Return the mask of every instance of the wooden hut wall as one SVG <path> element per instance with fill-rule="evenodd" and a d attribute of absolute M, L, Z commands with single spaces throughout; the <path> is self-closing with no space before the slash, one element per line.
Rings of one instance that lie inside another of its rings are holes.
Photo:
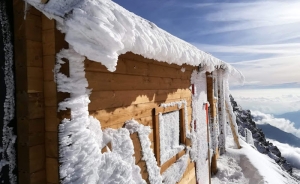
<path fill-rule="evenodd" d="M 90 114 L 100 120 L 102 129 L 109 128 L 119 128 L 123 127 L 125 121 L 133 118 L 142 124 L 153 128 L 153 124 L 154 118 L 153 113 L 153 109 L 157 107 L 162 103 L 173 102 L 183 100 L 187 100 L 188 118 L 188 122 L 191 122 L 192 107 L 191 106 L 191 98 L 192 94 L 189 88 L 191 85 L 190 80 L 192 71 L 197 67 L 186 66 L 180 66 L 173 64 L 172 65 L 148 59 L 132 53 L 127 53 L 120 56 L 117 67 L 116 72 L 109 72 L 102 64 L 91 61 L 85 61 L 86 78 L 89 84 L 88 88 L 93 89 L 90 98 L 91 102 L 89 105 Z M 141 160 L 142 157 L 139 139 L 135 133 L 132 137 L 135 149 L 136 164 L 140 165 L 142 177 L 147 180 L 148 175 L 145 162 Z M 190 162 L 182 180 L 183 184 L 191 181 L 195 183 L 195 170 L 193 162 Z M 153 130 L 149 137 L 152 142 L 151 148 L 154 144 Z M 184 68 L 184 73 L 180 70 Z M 165 169 L 169 166 L 164 165 Z"/>
<path fill-rule="evenodd" d="M 40 184 L 42 183 L 55 184 L 59 183 L 58 164 L 58 125 L 63 113 L 57 114 L 57 104 L 65 98 L 67 94 L 57 93 L 56 84 L 54 81 L 53 69 L 55 64 L 56 53 L 62 48 L 67 46 L 63 39 L 64 37 L 55 27 L 55 21 L 48 19 L 40 12 L 31 6 L 26 13 L 26 18 L 24 18 L 25 3 L 21 0 L 14 0 L 13 4 L 14 18 L 15 55 L 16 77 L 16 105 L 18 136 L 17 142 L 18 148 L 18 180 L 20 184 Z M 69 71 L 67 65 L 63 71 Z"/>

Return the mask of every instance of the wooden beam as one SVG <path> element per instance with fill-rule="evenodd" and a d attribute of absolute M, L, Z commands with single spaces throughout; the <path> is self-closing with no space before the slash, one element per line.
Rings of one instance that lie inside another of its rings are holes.
<path fill-rule="evenodd" d="M 230 112 L 230 108 L 232 108 L 230 104 L 228 104 L 227 100 L 226 103 L 226 108 L 227 106 L 226 110 L 230 121 L 230 125 L 234 140 L 236 144 L 238 149 L 242 148 L 241 147 L 239 142 L 238 137 L 234 124 L 235 124 L 233 120 L 233 118 Z"/>
<path fill-rule="evenodd" d="M 214 81 L 212 73 L 207 72 L 206 74 L 207 86 L 207 91 L 208 101 L 210 104 L 210 117 L 209 117 L 212 121 L 212 125 L 214 128 L 216 121 L 216 114 L 217 116 L 216 107 L 216 102 L 214 94 Z M 217 161 L 218 147 L 216 147 L 213 154 L 211 164 L 211 173 L 216 174 L 217 172 Z M 212 131 L 214 131 L 213 129 Z"/>
<path fill-rule="evenodd" d="M 42 5 L 43 4 L 46 4 L 49 0 L 41 0 Z"/>
<path fill-rule="evenodd" d="M 154 116 L 153 120 L 154 120 L 153 124 L 154 134 L 154 151 L 156 157 L 157 163 L 159 166 L 160 164 L 160 142 L 159 125 L 159 118 L 158 114 L 157 109 L 154 109 L 153 112 Z"/>

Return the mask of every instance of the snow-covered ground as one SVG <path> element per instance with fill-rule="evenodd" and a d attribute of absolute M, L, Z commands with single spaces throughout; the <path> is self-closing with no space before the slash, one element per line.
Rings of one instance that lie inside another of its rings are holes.
<path fill-rule="evenodd" d="M 240 138 L 241 149 L 234 148 L 233 138 L 229 135 L 226 140 L 227 144 L 226 153 L 218 158 L 218 173 L 212 177 L 212 184 L 223 184 L 228 183 L 235 184 L 243 184 L 247 183 L 252 184 L 262 184 L 266 183 L 271 184 L 280 184 L 284 183 L 289 184 L 296 184 L 300 181 L 297 181 L 284 171 L 270 158 L 266 155 L 259 153 L 256 149 L 252 147 L 241 139 Z M 299 175 L 299 169 L 298 172 Z"/>

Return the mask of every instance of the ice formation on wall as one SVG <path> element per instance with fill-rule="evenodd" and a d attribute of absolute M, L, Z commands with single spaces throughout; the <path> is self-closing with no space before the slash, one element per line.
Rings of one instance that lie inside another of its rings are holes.
<path fill-rule="evenodd" d="M 186 137 L 189 138 L 190 138 L 191 135 L 190 134 L 189 127 L 188 129 L 189 124 L 188 119 L 188 115 L 187 104 L 186 100 L 181 100 L 179 101 L 167 103 L 164 103 L 160 104 L 160 107 L 165 107 L 163 108 L 169 107 L 178 106 L 179 109 L 183 107 L 184 109 L 185 115 L 184 113 L 185 117 L 185 120 L 184 125 L 185 123 Z"/>
<path fill-rule="evenodd" d="M 191 156 L 191 160 L 196 162 L 196 174 L 198 182 L 206 184 L 209 182 L 208 157 L 208 141 L 206 117 L 206 113 L 205 104 L 209 102 L 207 102 L 207 91 L 206 76 L 205 71 L 200 72 L 194 71 L 191 77 L 191 82 L 194 86 L 194 95 L 192 95 L 192 110 L 193 108 L 192 117 L 192 124 L 191 133 L 192 143 Z"/>
<path fill-rule="evenodd" d="M 156 159 L 150 146 L 151 144 L 149 137 L 151 130 L 149 126 L 145 126 L 141 124 L 134 120 L 130 120 L 126 122 L 125 123 L 125 128 L 127 128 L 131 134 L 137 132 L 141 144 L 143 157 L 142 158 L 146 163 L 147 169 L 149 176 L 149 182 L 152 184 L 158 184 L 165 183 L 172 184 L 178 182 L 182 177 L 187 167 L 188 163 L 189 154 L 189 150 L 188 148 L 186 154 L 179 159 L 173 164 L 164 172 L 160 176 L 160 169 L 157 165 Z"/>
<path fill-rule="evenodd" d="M 101 183 L 105 184 L 110 183 L 145 183 L 141 176 L 139 167 L 135 165 L 135 158 L 132 156 L 134 152 L 133 144 L 130 138 L 130 134 L 128 130 L 123 128 L 116 130 L 108 129 L 102 133 L 100 123 L 97 119 L 89 116 L 88 107 L 90 90 L 86 89 L 88 85 L 85 75 L 84 68 L 84 58 L 73 50 L 62 50 L 57 56 L 57 64 L 55 70 L 55 78 L 60 92 L 69 92 L 71 97 L 60 103 L 60 110 L 71 109 L 71 119 L 64 119 L 59 126 L 59 135 L 60 177 L 62 183 L 84 183 L 95 184 Z M 68 77 L 58 71 L 63 63 L 63 58 L 69 59 L 70 77 Z M 110 141 L 113 149 L 102 154 L 101 149 Z"/>
<path fill-rule="evenodd" d="M 134 120 L 130 120 L 126 122 L 125 123 L 125 128 L 127 128 L 131 134 L 137 132 L 141 144 L 142 152 L 142 156 L 143 154 L 142 160 L 146 162 L 146 165 L 149 176 L 149 182 L 152 184 L 161 184 L 162 182 L 162 178 L 160 174 L 160 169 L 157 165 L 157 162 L 154 154 L 151 148 L 151 142 L 149 138 L 149 134 L 151 133 L 151 130 L 149 126 L 145 126 L 141 124 L 140 124 Z"/>
<path fill-rule="evenodd" d="M 219 126 L 219 142 L 220 154 L 221 154 L 225 153 L 226 143 L 226 114 L 225 97 L 224 86 L 223 75 L 224 71 L 222 70 L 218 70 L 218 87 L 219 91 L 218 96 L 218 107 L 222 110 L 219 110 L 218 118 Z"/>
<path fill-rule="evenodd" d="M 180 145 L 179 134 L 180 136 L 180 127 L 179 110 L 171 112 L 162 114 L 163 113 L 159 113 L 159 117 L 160 147 L 160 165 L 164 164 L 165 162 L 174 156 L 182 150 L 184 149 L 184 145 Z"/>
<path fill-rule="evenodd" d="M 206 65 L 208 71 L 213 71 L 216 66 L 220 67 L 241 78 L 241 73 L 226 63 L 198 49 L 194 46 L 172 35 L 161 29 L 154 24 L 128 11 L 120 6 L 109 0 L 50 0 L 47 4 L 43 4 L 38 0 L 25 0 L 29 3 L 34 6 L 48 16 L 57 20 L 60 24 L 59 28 L 66 34 L 65 38 L 68 43 L 73 46 L 74 50 L 80 54 L 85 56 L 90 59 L 103 64 L 111 71 L 115 70 L 117 64 L 118 56 L 129 51 L 151 59 L 181 65 L 185 63 L 194 66 L 198 66 L 199 64 Z"/>
<path fill-rule="evenodd" d="M 179 159 L 173 164 L 163 173 L 162 172 L 163 183 L 166 184 L 174 184 L 178 182 L 179 182 L 183 175 L 187 167 L 188 163 L 189 155 L 189 151 L 187 151 L 186 154 Z"/>
<path fill-rule="evenodd" d="M 5 60 L 4 63 L 4 78 L 6 89 L 6 95 L 3 108 L 4 112 L 3 126 L 2 133 L 3 131 L 2 143 L 2 147 L 0 147 L 1 160 L 0 161 L 0 174 L 3 167 L 7 165 L 9 169 L 9 180 L 11 184 L 17 183 L 17 177 L 13 172 L 16 166 L 16 152 L 14 146 L 15 146 L 16 136 L 14 133 L 13 129 L 10 124 L 14 117 L 15 111 L 15 97 L 14 99 L 15 92 L 14 83 L 13 62 L 14 64 L 13 57 L 13 46 L 11 42 L 12 38 L 11 37 L 10 27 L 6 11 L 6 2 L 1 0 L 0 5 L 0 16 L 1 28 L 3 39 Z"/>
<path fill-rule="evenodd" d="M 218 104 L 216 103 L 212 104 L 210 109 L 214 109 L 213 108 L 216 110 L 216 116 L 214 117 L 211 116 L 210 119 L 210 124 L 209 122 L 210 128 L 210 148 L 215 151 L 217 148 L 219 143 L 218 142 L 219 131 L 218 114 Z M 208 75 L 208 77 L 212 77 L 213 83 L 213 91 L 214 99 L 217 103 L 218 97 L 218 82 L 217 71 L 215 71 L 211 73 L 213 74 Z M 213 107 L 214 105 L 216 107 Z"/>

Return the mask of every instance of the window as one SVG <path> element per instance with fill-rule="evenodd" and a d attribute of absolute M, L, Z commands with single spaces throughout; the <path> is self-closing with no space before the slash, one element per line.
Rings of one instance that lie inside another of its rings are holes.
<path fill-rule="evenodd" d="M 180 157 L 184 154 L 185 142 L 186 142 L 185 127 L 185 110 L 184 105 L 175 105 L 173 106 L 165 107 L 161 107 L 155 108 L 155 118 L 154 129 L 155 147 L 154 149 L 157 161 L 159 166 L 163 166 L 160 169 L 167 167 L 173 163 Z M 168 165 L 164 167 L 163 165 Z"/>

